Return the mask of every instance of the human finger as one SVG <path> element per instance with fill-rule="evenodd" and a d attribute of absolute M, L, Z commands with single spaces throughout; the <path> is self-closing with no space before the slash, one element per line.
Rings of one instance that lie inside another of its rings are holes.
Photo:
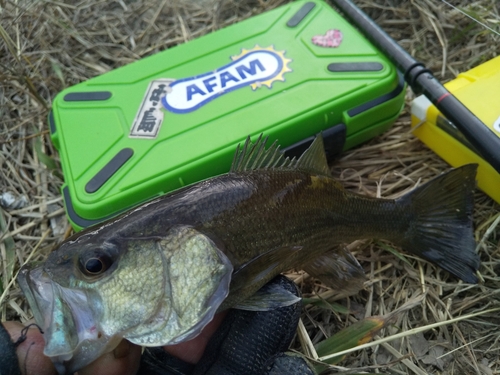
<path fill-rule="evenodd" d="M 209 340 L 222 322 L 227 313 L 227 311 L 214 315 L 213 320 L 209 323 L 207 325 L 198 336 L 191 340 L 174 345 L 170 345 L 164 346 L 164 350 L 168 353 L 187 363 L 193 364 L 197 363 L 202 356 Z"/>
<path fill-rule="evenodd" d="M 120 344 L 112 351 L 103 355 L 93 362 L 84 368 L 78 371 L 77 375 L 132 375 L 136 374 L 139 367 L 141 354 L 141 347 L 131 343 L 126 340 L 122 340 Z"/>
<path fill-rule="evenodd" d="M 16 352 L 18 359 L 21 372 L 24 375 L 36 374 L 41 375 L 53 375 L 57 374 L 55 368 L 50 359 L 43 354 L 43 349 L 45 344 L 42 333 L 40 331 L 36 326 L 29 327 L 29 328 L 18 322 L 6 321 L 3 324 L 11 337 L 13 342 L 16 343 L 21 336 L 25 340 L 18 344 L 16 348 Z"/>

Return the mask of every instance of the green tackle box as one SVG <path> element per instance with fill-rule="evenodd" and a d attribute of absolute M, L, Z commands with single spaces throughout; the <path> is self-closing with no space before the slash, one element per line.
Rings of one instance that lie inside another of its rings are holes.
<path fill-rule="evenodd" d="M 78 230 L 113 216 L 141 202 L 229 170 L 237 144 L 243 142 L 248 135 L 255 137 L 262 133 L 270 138 L 270 142 L 277 139 L 289 155 L 300 155 L 316 133 L 323 131 L 328 156 L 359 144 L 385 131 L 397 118 L 404 103 L 404 81 L 390 62 L 350 24 L 323 1 L 297 1 L 167 50 L 68 88 L 55 97 L 49 120 L 52 141 L 59 152 L 65 180 L 62 190 L 68 216 L 74 228 Z"/>

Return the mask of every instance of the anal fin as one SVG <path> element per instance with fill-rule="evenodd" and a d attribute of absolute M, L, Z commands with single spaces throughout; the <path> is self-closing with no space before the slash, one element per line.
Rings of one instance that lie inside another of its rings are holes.
<path fill-rule="evenodd" d="M 356 294 L 359 290 L 363 289 L 363 284 L 366 278 L 364 271 L 354 256 L 343 246 L 338 246 L 329 251 L 324 253 L 302 267 L 308 274 L 320 280 L 326 285 L 337 291 L 347 295 L 351 295 Z"/>

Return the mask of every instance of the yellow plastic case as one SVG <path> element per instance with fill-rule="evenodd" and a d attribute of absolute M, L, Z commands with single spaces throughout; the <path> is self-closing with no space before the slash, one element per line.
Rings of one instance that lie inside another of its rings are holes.
<path fill-rule="evenodd" d="M 500 175 L 492 166 L 479 156 L 465 138 L 451 122 L 447 120 L 425 96 L 419 96 L 412 103 L 412 126 L 416 136 L 448 163 L 455 167 L 470 163 L 475 163 L 479 164 L 477 179 L 479 188 L 500 204 Z M 457 78 L 443 85 L 466 106 L 485 124 L 491 129 L 496 136 L 500 137 L 500 56 L 499 56 L 466 72 L 459 74 Z"/>

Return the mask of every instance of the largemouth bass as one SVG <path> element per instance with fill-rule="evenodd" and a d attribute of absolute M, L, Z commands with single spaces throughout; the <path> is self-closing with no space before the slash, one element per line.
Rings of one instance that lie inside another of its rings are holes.
<path fill-rule="evenodd" d="M 476 166 L 468 165 L 440 176 L 397 200 L 370 198 L 346 191 L 331 177 L 324 153 L 322 137 L 318 136 L 309 149 L 297 160 L 283 157 L 276 143 L 266 150 L 262 138 L 252 145 L 248 139 L 243 148 L 237 150 L 230 172 L 179 190 L 144 204 L 108 221 L 85 230 L 71 237 L 59 246 L 41 267 L 20 270 L 19 282 L 30 304 L 37 322 L 45 331 L 45 354 L 52 358 L 60 373 L 71 373 L 91 362 L 103 353 L 112 350 L 122 338 L 143 346 L 158 346 L 177 343 L 195 337 L 217 312 L 234 307 L 265 309 L 271 304 L 258 302 L 266 299 L 279 306 L 287 304 L 290 297 L 259 289 L 279 273 L 294 268 L 303 268 L 332 287 L 353 292 L 362 288 L 363 270 L 352 255 L 338 245 L 362 238 L 381 238 L 389 240 L 411 252 L 438 265 L 466 282 L 475 283 L 479 260 L 476 254 L 471 221 Z"/>

